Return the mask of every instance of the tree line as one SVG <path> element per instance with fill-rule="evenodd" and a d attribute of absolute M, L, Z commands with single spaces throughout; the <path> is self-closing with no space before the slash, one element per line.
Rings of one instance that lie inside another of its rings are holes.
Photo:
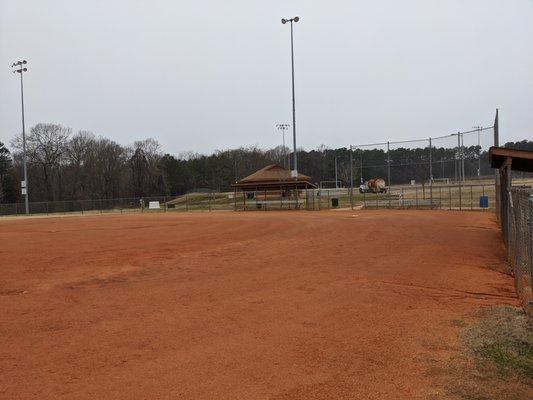
<path fill-rule="evenodd" d="M 88 131 L 72 133 L 72 129 L 58 124 L 40 123 L 31 128 L 26 138 L 30 201 L 44 201 L 123 198 L 129 197 L 172 196 L 200 190 L 228 191 L 235 181 L 271 163 L 287 166 L 289 149 L 280 146 L 264 150 L 255 146 L 214 152 L 209 155 L 190 153 L 175 155 L 164 153 L 159 143 L 154 139 L 150 138 L 125 146 L 105 137 L 99 137 Z M 313 182 L 333 181 L 335 176 L 335 159 L 337 159 L 337 178 L 346 185 L 350 183 L 349 148 L 331 149 L 322 146 L 310 151 L 298 150 L 299 171 L 310 176 Z M 0 203 L 21 202 L 20 185 L 22 178 L 22 135 L 17 135 L 11 142 L 12 152 L 0 141 Z M 407 183 L 413 180 L 423 182 L 429 180 L 429 147 L 412 149 L 400 148 L 389 151 L 392 184 Z M 353 183 L 375 177 L 387 178 L 387 153 L 381 149 L 353 150 Z M 454 178 L 456 171 L 456 148 L 432 148 L 431 153 L 433 178 Z M 492 171 L 488 162 L 488 153 L 475 146 L 465 148 L 465 176 L 477 176 L 478 157 L 482 158 L 480 175 L 491 175 Z M 505 146 L 533 151 L 533 141 L 511 142 Z"/>

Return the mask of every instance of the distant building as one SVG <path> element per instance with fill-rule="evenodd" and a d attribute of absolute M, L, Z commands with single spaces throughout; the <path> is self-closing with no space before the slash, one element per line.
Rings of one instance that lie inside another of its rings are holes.
<path fill-rule="evenodd" d="M 306 175 L 298 173 L 297 178 L 291 177 L 291 171 L 284 168 L 276 164 L 271 164 L 238 181 L 232 185 L 235 191 L 235 209 L 266 208 L 272 208 L 281 209 L 285 204 L 285 208 L 299 208 L 301 204 L 301 198 L 303 190 L 307 193 L 307 189 L 316 189 L 315 185 L 311 183 L 311 178 Z M 238 191 L 242 192 L 242 200 L 238 201 L 237 196 Z"/>

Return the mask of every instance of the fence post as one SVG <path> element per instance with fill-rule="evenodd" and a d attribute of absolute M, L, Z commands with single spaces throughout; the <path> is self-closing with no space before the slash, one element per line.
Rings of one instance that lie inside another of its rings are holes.
<path fill-rule="evenodd" d="M 470 185 L 470 190 L 471 188 L 470 192 L 471 196 L 470 197 L 470 204 L 471 202 L 470 206 L 471 205 L 470 209 L 473 210 L 473 185 Z"/>
<path fill-rule="evenodd" d="M 432 161 L 432 141 L 430 136 L 429 141 L 429 169 L 430 189 L 430 209 L 433 209 L 433 194 L 432 190 L 433 182 Z"/>
<path fill-rule="evenodd" d="M 531 287 L 531 291 L 533 294 L 533 194 L 530 193 L 528 200 L 528 210 L 526 210 L 527 214 L 528 214 L 527 223 L 529 227 L 529 243 L 525 246 L 528 246 L 529 250 L 529 280 Z M 529 302 L 529 307 L 533 306 L 532 299 Z"/>
<path fill-rule="evenodd" d="M 506 186 L 505 190 L 507 191 L 508 195 L 507 208 L 508 206 L 507 213 L 507 224 L 508 238 L 510 238 L 511 226 L 511 208 L 513 204 L 513 201 L 511 192 L 512 178 L 511 168 L 510 166 L 506 166 L 505 168 L 506 172 Z M 508 246 L 510 250 L 510 242 L 508 239 Z"/>
<path fill-rule="evenodd" d="M 189 211 L 188 197 L 188 193 L 187 192 L 185 196 L 186 204 L 186 211 Z"/>
<path fill-rule="evenodd" d="M 501 227 L 502 225 L 501 216 L 500 211 L 501 213 L 501 201 L 500 194 L 501 196 L 500 187 L 500 174 L 498 169 L 494 169 L 495 179 L 495 199 L 496 215 Z M 499 147 L 499 132 L 498 113 L 498 109 L 496 109 L 495 121 L 493 126 L 494 140 L 494 146 Z"/>
<path fill-rule="evenodd" d="M 416 207 L 418 210 L 418 189 L 416 185 L 415 187 L 415 201 Z"/>
<path fill-rule="evenodd" d="M 459 186 L 459 210 L 462 211 L 462 186 L 460 181 Z"/>
<path fill-rule="evenodd" d="M 354 207 L 353 190 L 353 154 L 352 145 L 350 145 L 350 201 L 351 209 L 352 211 Z M 313 210 L 314 208 L 314 200 L 313 202 Z"/>
<path fill-rule="evenodd" d="M 391 181 L 390 162 L 390 148 L 389 141 L 387 141 L 387 165 L 388 183 L 387 181 L 388 187 L 388 191 L 387 189 L 388 197 L 388 206 L 389 210 L 391 208 L 390 189 Z"/>
<path fill-rule="evenodd" d="M 461 133 L 459 131 L 457 134 L 458 145 L 457 143 L 458 155 L 459 155 L 458 160 L 458 170 L 459 180 L 457 181 L 459 185 L 458 187 L 459 191 L 459 209 L 461 212 L 462 208 L 461 187 L 461 180 L 462 182 L 461 173 L 461 166 L 462 166 L 461 162 L 462 156 L 461 137 Z"/>

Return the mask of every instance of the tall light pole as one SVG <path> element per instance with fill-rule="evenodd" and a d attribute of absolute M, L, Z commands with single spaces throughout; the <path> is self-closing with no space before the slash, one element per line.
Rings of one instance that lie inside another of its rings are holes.
<path fill-rule="evenodd" d="M 27 60 L 18 61 L 13 63 L 11 67 L 14 68 L 13 73 L 19 73 L 20 75 L 21 98 L 22 120 L 22 128 L 23 150 L 23 171 L 24 179 L 21 183 L 21 189 L 22 193 L 25 197 L 25 210 L 26 214 L 29 214 L 28 184 L 27 167 L 26 143 L 25 130 L 24 103 L 23 78 L 23 73 L 27 72 L 27 68 L 23 66 L 27 64 Z"/>
<path fill-rule="evenodd" d="M 287 24 L 285 23 L 290 22 L 291 34 L 291 55 L 292 77 L 292 109 L 293 125 L 292 123 L 293 131 L 293 151 L 294 155 L 293 157 L 294 163 L 294 167 L 292 173 L 291 172 L 292 177 L 297 178 L 298 174 L 297 165 L 297 159 L 296 136 L 296 132 L 295 109 L 295 97 L 294 74 L 294 66 L 293 31 L 293 22 L 295 23 L 299 21 L 299 17 L 296 16 L 290 19 L 281 19 L 282 24 Z"/>
<path fill-rule="evenodd" d="M 473 129 L 476 129 L 478 134 L 478 139 L 477 143 L 478 147 L 478 163 L 477 176 L 480 177 L 480 171 L 481 163 L 480 158 L 481 152 L 480 139 L 480 135 L 482 128 L 481 126 L 474 126 Z"/>
<path fill-rule="evenodd" d="M 290 168 L 289 152 L 286 152 L 285 139 L 285 130 L 287 130 L 290 128 L 290 124 L 278 124 L 276 125 L 277 129 L 282 131 L 283 139 L 283 151 L 287 158 L 286 159 L 286 163 L 285 167 L 288 168 Z"/>

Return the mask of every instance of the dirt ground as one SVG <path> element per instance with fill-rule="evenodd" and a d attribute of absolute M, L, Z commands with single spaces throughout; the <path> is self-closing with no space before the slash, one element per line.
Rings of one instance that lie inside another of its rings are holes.
<path fill-rule="evenodd" d="M 462 351 L 458 338 L 461 321 L 469 321 L 474 309 L 495 304 L 517 305 L 512 279 L 499 271 L 505 267 L 501 237 L 491 212 L 387 211 L 171 213 L 0 220 L 0 399 L 419 399 L 450 398 L 431 372 L 436 364 Z"/>

